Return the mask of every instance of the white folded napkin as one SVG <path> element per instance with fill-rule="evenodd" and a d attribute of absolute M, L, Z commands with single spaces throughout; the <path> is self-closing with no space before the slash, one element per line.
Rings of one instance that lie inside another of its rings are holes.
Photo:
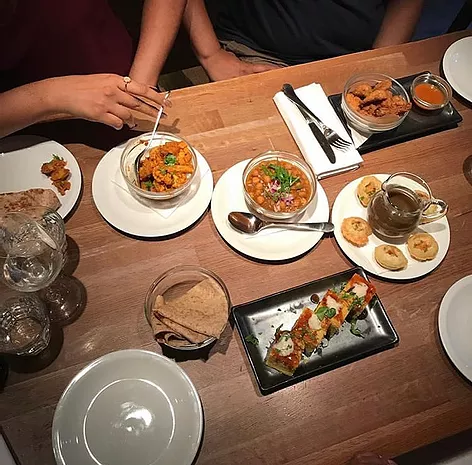
<path fill-rule="evenodd" d="M 310 129 L 299 109 L 281 91 L 274 96 L 274 101 L 305 159 L 310 165 L 319 179 L 341 173 L 358 168 L 363 159 L 354 146 L 347 153 L 333 148 L 336 158 L 336 163 L 332 165 Z M 348 141 L 352 140 L 331 105 L 320 84 L 314 83 L 295 90 L 298 96 L 314 114 L 328 126 L 334 130 L 344 139 Z"/>
<path fill-rule="evenodd" d="M 12 455 L 1 433 L 0 436 L 0 464 L 5 465 L 15 465 L 16 463 L 14 460 Z"/>

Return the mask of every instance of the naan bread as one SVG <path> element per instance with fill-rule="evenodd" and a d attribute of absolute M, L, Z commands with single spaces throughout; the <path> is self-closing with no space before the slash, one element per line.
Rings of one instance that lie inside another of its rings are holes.
<path fill-rule="evenodd" d="M 226 325 L 228 317 L 228 305 L 226 297 L 224 293 L 215 281 L 207 278 L 196 285 L 179 298 L 166 303 L 162 306 L 157 306 L 155 310 L 158 314 L 160 319 L 166 318 L 179 325 L 198 333 L 219 338 Z"/>
<path fill-rule="evenodd" d="M 43 206 L 55 210 L 56 210 L 62 205 L 56 194 L 51 189 L 36 188 L 18 192 L 0 193 L 0 214 L 3 214 L 35 206 Z"/>

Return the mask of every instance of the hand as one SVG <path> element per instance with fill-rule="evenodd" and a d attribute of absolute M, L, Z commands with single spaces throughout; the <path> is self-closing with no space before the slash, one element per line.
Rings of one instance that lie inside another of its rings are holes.
<path fill-rule="evenodd" d="M 94 74 L 96 75 L 68 76 L 50 79 L 39 82 L 45 86 L 43 94 L 57 112 L 70 116 L 103 123 L 118 129 L 122 128 L 125 123 L 131 127 L 135 126 L 131 109 L 155 118 L 159 107 L 164 103 L 164 95 L 155 91 L 150 87 L 132 80 L 126 86 L 123 77 L 112 74 Z M 170 106 L 171 102 L 167 101 L 163 104 Z M 149 102 L 140 101 L 138 98 Z"/>
<path fill-rule="evenodd" d="M 363 452 L 365 453 L 356 454 L 348 463 L 348 465 L 396 465 L 394 461 L 388 459 L 376 454 L 369 452 Z"/>
<path fill-rule="evenodd" d="M 280 68 L 276 65 L 270 64 L 256 64 L 245 62 L 236 57 L 236 55 L 231 52 L 226 51 L 221 48 L 208 58 L 203 58 L 200 60 L 202 64 L 212 81 L 216 81 L 228 79 L 250 74 L 263 72 Z"/>

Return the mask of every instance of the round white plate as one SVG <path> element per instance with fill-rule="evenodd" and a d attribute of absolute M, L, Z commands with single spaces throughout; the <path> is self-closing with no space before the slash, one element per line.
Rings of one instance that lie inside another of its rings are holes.
<path fill-rule="evenodd" d="M 33 188 L 41 188 L 50 189 L 55 192 L 61 203 L 58 213 L 64 218 L 72 210 L 79 198 L 82 184 L 82 175 L 78 163 L 70 151 L 60 144 L 54 141 L 35 136 L 13 136 L 0 140 L 0 193 L 21 191 Z M 47 176 L 41 173 L 41 167 L 43 163 L 48 162 L 53 158 L 53 153 L 67 161 L 67 167 L 71 172 L 70 176 L 71 188 L 64 196 L 60 195 Z"/>
<path fill-rule="evenodd" d="M 174 362 L 156 353 L 140 350 L 123 350 L 108 354 L 96 360 L 79 372 L 64 391 L 57 405 L 52 426 L 52 441 L 55 458 L 58 465 L 190 465 L 195 457 L 201 440 L 203 427 L 203 415 L 201 403 L 195 387 L 184 371 Z"/>
<path fill-rule="evenodd" d="M 363 176 L 346 185 L 337 196 L 332 209 L 332 221 L 335 226 L 334 235 L 342 251 L 357 265 L 362 267 L 367 271 L 375 275 L 394 280 L 406 280 L 416 278 L 427 274 L 436 268 L 446 256 L 450 242 L 450 230 L 447 218 L 443 218 L 432 223 L 419 226 L 417 232 L 423 231 L 432 234 L 439 245 L 439 251 L 436 257 L 432 260 L 424 262 L 420 262 L 413 259 L 408 252 L 406 244 L 395 244 L 404 254 L 408 261 L 408 265 L 404 270 L 396 271 L 387 270 L 378 265 L 374 257 L 374 250 L 377 246 L 386 243 L 373 234 L 369 238 L 368 244 L 363 247 L 356 247 L 344 239 L 341 232 L 341 225 L 344 218 L 351 217 L 360 217 L 367 220 L 367 208 L 363 207 L 357 198 L 356 191 L 358 185 Z M 382 182 L 388 178 L 388 174 L 373 174 Z"/>
<path fill-rule="evenodd" d="M 212 217 L 218 231 L 225 241 L 241 253 L 260 260 L 277 261 L 289 259 L 299 256 L 311 249 L 321 240 L 323 233 L 319 232 L 286 230 L 271 228 L 254 235 L 249 235 L 235 230 L 230 224 L 227 218 L 230 211 L 249 211 L 244 196 L 242 181 L 243 172 L 250 159 L 235 164 L 222 175 L 215 187 L 211 207 Z M 323 222 L 329 220 L 329 206 L 327 198 L 322 186 L 318 182 L 317 193 L 313 202 L 298 222 Z"/>
<path fill-rule="evenodd" d="M 135 197 L 128 189 L 120 170 L 120 159 L 123 147 L 114 148 L 103 156 L 94 173 L 92 184 L 92 195 L 96 206 L 100 213 L 111 225 L 124 232 L 139 237 L 160 237 L 174 234 L 187 228 L 197 221 L 207 208 L 211 200 L 213 189 L 213 178 L 210 167 L 204 157 L 195 149 L 198 161 L 198 171 L 190 188 L 181 195 L 168 201 L 154 201 Z"/>
<path fill-rule="evenodd" d="M 472 37 L 465 37 L 450 45 L 446 51 L 443 60 L 443 68 L 445 76 L 447 80 L 456 92 L 472 103 Z"/>
<path fill-rule="evenodd" d="M 472 315 L 470 303 L 472 300 L 472 274 L 461 279 L 452 285 L 446 293 L 441 302 L 439 313 L 439 333 L 446 352 L 453 363 L 466 378 L 472 382 Z"/>

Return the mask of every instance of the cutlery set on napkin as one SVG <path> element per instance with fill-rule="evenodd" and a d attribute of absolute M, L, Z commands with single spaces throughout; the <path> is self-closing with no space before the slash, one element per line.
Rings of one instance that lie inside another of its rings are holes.
<path fill-rule="evenodd" d="M 274 101 L 305 159 L 311 166 L 318 178 L 321 179 L 358 168 L 363 160 L 356 148 L 366 140 L 361 138 L 355 138 L 353 142 L 345 127 L 336 114 L 320 84 L 314 83 L 295 90 L 288 84 L 284 84 L 282 91 L 278 92 L 274 97 Z M 297 105 L 294 101 L 302 100 Z M 325 134 L 329 134 L 327 139 Z"/>

